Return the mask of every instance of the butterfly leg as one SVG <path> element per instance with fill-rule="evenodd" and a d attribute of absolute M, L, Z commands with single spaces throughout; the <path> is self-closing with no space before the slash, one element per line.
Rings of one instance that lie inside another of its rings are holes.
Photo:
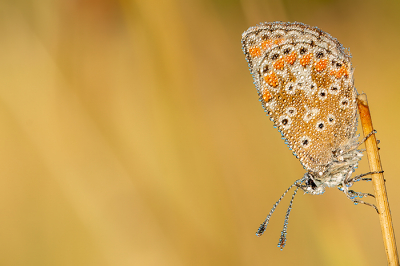
<path fill-rule="evenodd" d="M 360 203 L 374 208 L 377 212 L 379 215 L 379 212 L 377 208 L 374 204 L 371 204 L 362 200 L 355 199 L 357 198 L 355 197 L 359 197 L 361 198 L 365 196 L 369 196 L 374 197 L 374 195 L 367 193 L 356 192 L 352 190 L 349 190 L 347 186 L 345 185 L 341 185 L 343 186 L 338 186 L 339 190 L 340 190 L 356 205 Z"/>
<path fill-rule="evenodd" d="M 378 132 L 375 130 L 374 130 L 372 131 L 368 134 L 360 141 L 358 142 L 358 146 L 359 146 L 365 142 L 370 136 Z"/>
<path fill-rule="evenodd" d="M 354 142 L 349 146 L 344 149 L 339 149 L 335 151 L 334 152 L 334 156 L 338 156 L 342 154 L 356 149 L 361 145 L 371 136 L 377 132 L 378 131 L 374 130 L 372 131 L 360 141 L 356 141 Z M 360 149 L 362 150 L 357 150 L 362 153 L 366 151 L 366 149 Z M 379 144 L 379 142 L 377 139 L 377 144 Z M 360 135 L 356 136 L 358 138 L 359 136 Z"/>
<path fill-rule="evenodd" d="M 363 176 L 367 176 L 367 175 L 383 173 L 385 171 L 373 171 L 375 172 L 370 172 L 358 175 L 345 181 L 346 184 L 349 184 L 360 181 L 370 181 L 373 179 L 369 178 L 362 178 Z"/>
<path fill-rule="evenodd" d="M 368 196 L 375 198 L 376 197 L 372 194 L 368 193 L 356 192 L 353 190 L 348 190 L 348 194 L 349 194 L 351 198 L 362 198 Z"/>

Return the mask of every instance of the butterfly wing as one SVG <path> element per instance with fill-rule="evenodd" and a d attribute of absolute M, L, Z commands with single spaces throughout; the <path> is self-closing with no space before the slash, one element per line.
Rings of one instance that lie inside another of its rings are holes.
<path fill-rule="evenodd" d="M 249 28 L 242 36 L 242 45 L 263 107 L 285 139 L 289 147 L 301 162 L 305 169 L 315 172 L 324 172 L 332 161 L 334 152 L 348 143 L 350 139 L 355 136 L 357 124 L 357 108 L 356 99 L 357 93 L 354 87 L 352 66 L 350 61 L 351 55 L 337 40 L 319 29 L 299 23 L 293 23 L 273 22 L 260 24 L 259 26 Z"/>

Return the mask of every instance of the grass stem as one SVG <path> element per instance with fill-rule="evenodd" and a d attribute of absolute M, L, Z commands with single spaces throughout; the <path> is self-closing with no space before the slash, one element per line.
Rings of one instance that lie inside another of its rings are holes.
<path fill-rule="evenodd" d="M 399 261 L 392 220 L 385 184 L 383 173 L 378 174 L 372 174 L 372 181 L 374 189 L 376 201 L 376 205 L 379 211 L 379 216 L 382 234 L 386 253 L 389 266 L 399 266 Z M 373 134 L 365 141 L 366 151 L 369 163 L 370 171 L 375 172 L 382 171 L 382 168 L 375 134 Z M 357 98 L 358 107 L 360 115 L 363 132 L 365 136 L 373 130 L 373 127 L 366 94 L 360 94 Z"/>

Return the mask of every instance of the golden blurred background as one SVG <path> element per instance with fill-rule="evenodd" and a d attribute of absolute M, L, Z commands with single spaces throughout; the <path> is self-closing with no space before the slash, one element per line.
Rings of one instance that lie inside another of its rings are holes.
<path fill-rule="evenodd" d="M 0 170 L 0 265 L 297 265 L 385 265 L 386 261 L 378 217 L 372 208 L 353 205 L 338 189 L 329 189 L 323 196 L 297 195 L 290 219 L 287 244 L 282 252 L 277 246 L 290 196 L 279 205 L 263 237 L 257 239 L 255 232 L 275 202 L 289 185 L 304 174 L 302 167 L 283 142 L 262 109 L 241 48 L 241 34 L 249 27 L 265 21 L 298 21 L 321 28 L 352 49 L 356 88 L 367 93 L 380 147 L 395 229 L 400 230 L 400 194 L 395 191 L 400 182 L 396 175 L 400 146 L 398 104 L 399 100 L 400 22 L 400 1 L 266 0 L 119 0 L 41 0 L 2 0 L 0 4 Z M 372 192 L 371 183 L 355 185 L 356 190 Z M 369 171 L 364 157 L 357 174 Z"/>

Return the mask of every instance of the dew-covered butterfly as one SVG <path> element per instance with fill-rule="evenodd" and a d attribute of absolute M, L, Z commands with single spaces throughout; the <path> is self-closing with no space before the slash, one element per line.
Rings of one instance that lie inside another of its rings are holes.
<path fill-rule="evenodd" d="M 316 27 L 312 27 L 299 23 L 271 22 L 273 23 L 262 23 L 245 31 L 242 36 L 242 46 L 262 105 L 270 119 L 278 129 L 289 148 L 300 161 L 307 172 L 284 192 L 256 233 L 259 236 L 263 234 L 273 212 L 281 200 L 292 187 L 296 187 L 288 209 L 278 246 L 282 249 L 286 243 L 287 224 L 294 197 L 300 187 L 305 193 L 316 195 L 324 193 L 326 187 L 337 187 L 350 199 L 356 204 L 361 203 L 371 206 L 376 207 L 357 198 L 374 195 L 367 193 L 356 192 L 349 189 L 353 183 L 362 180 L 371 180 L 362 177 L 371 173 L 363 174 L 355 177 L 351 177 L 363 155 L 363 150 L 358 150 L 359 145 L 365 141 L 374 131 L 359 142 L 359 135 L 356 135 L 357 127 L 357 92 L 354 86 L 353 71 L 350 52 L 341 45 L 335 38 Z"/>

